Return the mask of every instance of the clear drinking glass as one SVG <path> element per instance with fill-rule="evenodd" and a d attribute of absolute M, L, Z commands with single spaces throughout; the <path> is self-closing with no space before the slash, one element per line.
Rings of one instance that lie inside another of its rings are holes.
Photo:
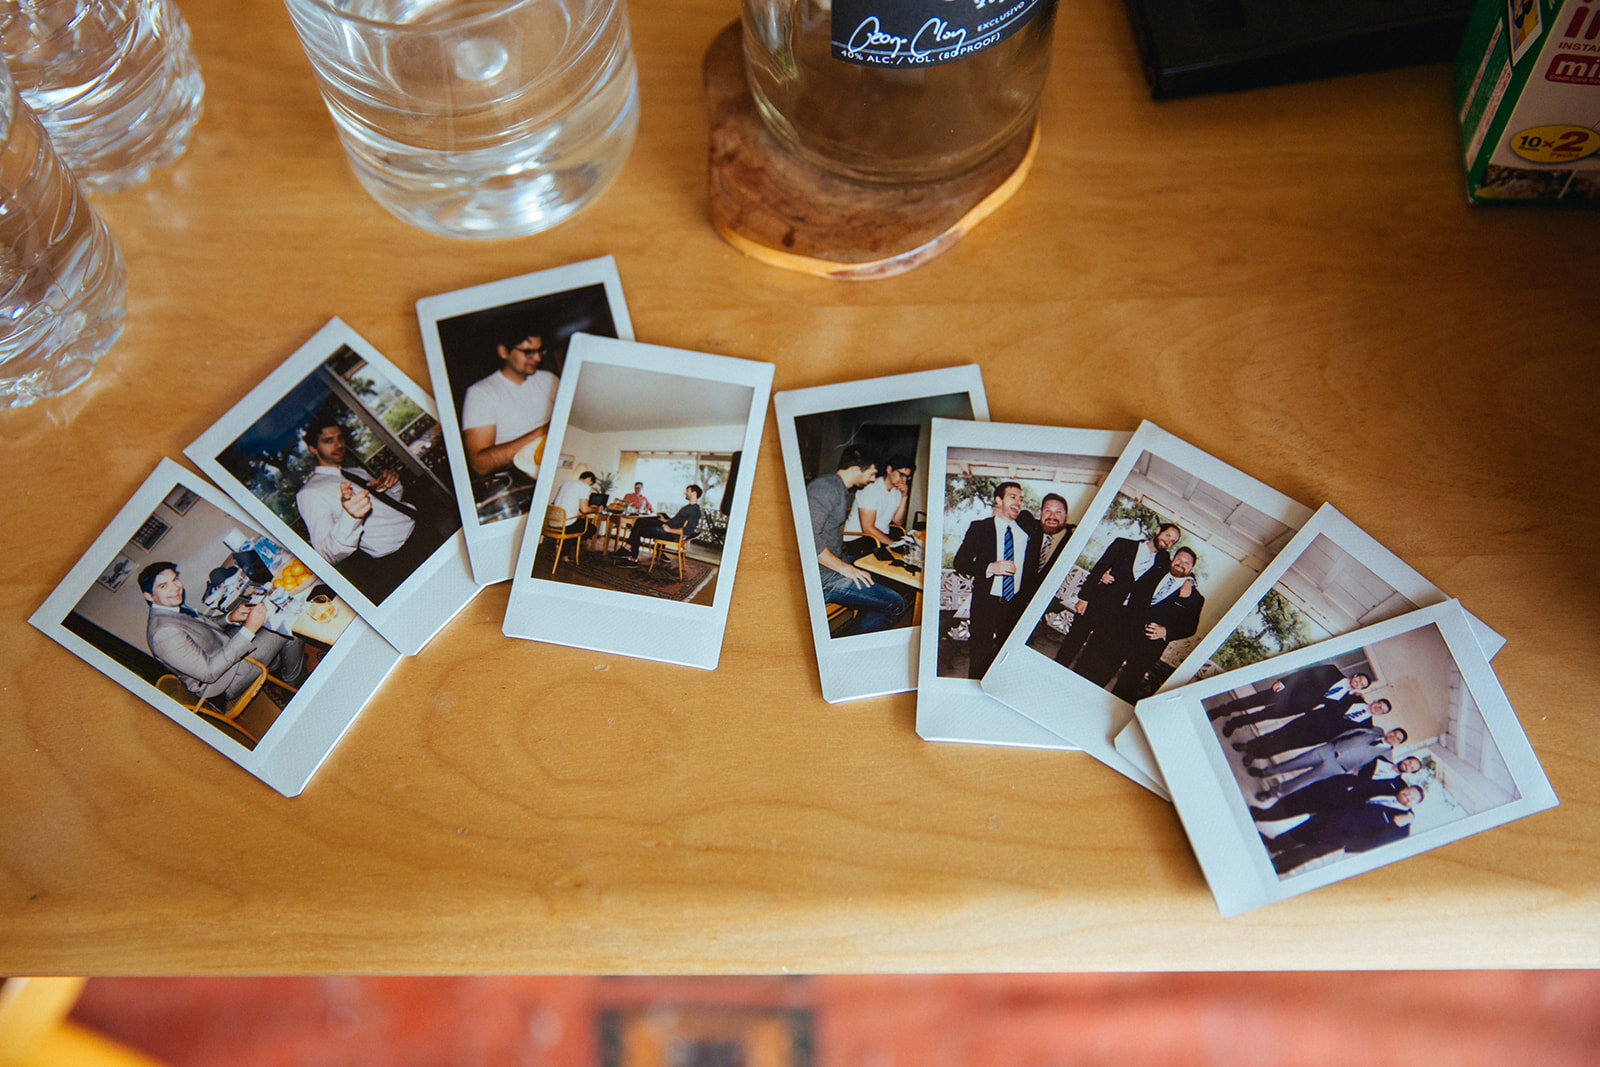
<path fill-rule="evenodd" d="M 952 5 L 938 0 L 743 0 L 743 31 L 747 81 L 760 114 L 771 131 L 799 155 L 820 167 L 860 180 L 889 183 L 918 183 L 953 178 L 986 162 L 1033 124 L 1049 68 L 1056 0 L 1018 0 L 1005 4 Z M 956 40 L 942 20 L 956 18 L 956 8 L 971 12 L 972 25 L 961 29 L 964 48 L 939 54 L 938 39 Z M 897 8 L 904 10 L 900 36 L 887 33 Z M 837 42 L 860 45 L 854 59 L 840 57 Z M 984 20 L 1016 24 L 1002 35 Z M 999 35 L 999 40 L 984 46 L 983 34 Z"/>
<path fill-rule="evenodd" d="M 119 337 L 123 326 L 126 280 L 119 250 L 72 175 L 58 157 L 38 120 L 21 100 L 0 61 L 0 407 L 17 407 L 67 391 L 87 378 L 97 361 Z"/>
<path fill-rule="evenodd" d="M 356 177 L 380 204 L 408 223 L 446 236 L 500 238 L 546 230 L 592 201 L 619 171 L 633 143 L 638 121 L 637 76 L 623 0 L 285 0 Z"/>
<path fill-rule="evenodd" d="M 201 111 L 204 88 L 188 27 L 170 0 L 0 0 L 0 43 L 21 96 L 45 125 L 57 152 L 84 184 L 94 190 L 116 190 L 144 182 L 153 168 L 174 162 L 186 149 Z"/>

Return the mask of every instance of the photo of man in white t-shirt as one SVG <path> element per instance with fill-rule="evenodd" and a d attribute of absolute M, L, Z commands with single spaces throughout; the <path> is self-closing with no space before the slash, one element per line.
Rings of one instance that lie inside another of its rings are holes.
<path fill-rule="evenodd" d="M 886 459 L 881 475 L 866 486 L 856 491 L 852 527 L 858 527 L 859 538 L 847 547 L 858 555 L 892 544 L 904 535 L 909 493 L 909 481 L 915 470 L 914 462 L 906 456 L 896 455 Z"/>
<path fill-rule="evenodd" d="M 541 335 L 528 335 L 508 347 L 502 344 L 495 345 L 502 367 L 468 387 L 463 400 L 461 423 L 468 465 L 475 476 L 483 477 L 509 467 L 517 453 L 547 434 L 559 381 L 556 374 L 539 368 L 547 352 Z"/>

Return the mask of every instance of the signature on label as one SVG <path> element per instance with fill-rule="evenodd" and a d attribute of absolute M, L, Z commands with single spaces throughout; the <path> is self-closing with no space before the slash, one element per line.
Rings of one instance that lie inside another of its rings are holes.
<path fill-rule="evenodd" d="M 959 49 L 966 39 L 965 28 L 951 28 L 949 24 L 938 17 L 930 18 L 909 38 L 884 32 L 877 16 L 870 16 L 861 22 L 849 38 L 845 48 L 848 54 L 892 58 L 904 55 L 914 60 L 922 60 L 939 53 Z"/>

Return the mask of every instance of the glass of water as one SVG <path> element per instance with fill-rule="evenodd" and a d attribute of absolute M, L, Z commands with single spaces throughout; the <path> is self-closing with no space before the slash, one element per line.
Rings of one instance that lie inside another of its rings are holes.
<path fill-rule="evenodd" d="M 637 77 L 623 0 L 284 0 L 358 180 L 380 204 L 404 221 L 432 232 L 454 237 L 503 238 L 538 232 L 559 223 L 596 198 L 619 171 L 633 143 L 638 121 Z"/>

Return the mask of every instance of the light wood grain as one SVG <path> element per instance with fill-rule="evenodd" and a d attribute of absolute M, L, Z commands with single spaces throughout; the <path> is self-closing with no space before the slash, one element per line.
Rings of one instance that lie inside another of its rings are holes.
<path fill-rule="evenodd" d="M 1147 101 L 1122 9 L 1114 0 L 1086 0 L 1061 23 L 1034 171 L 1013 200 L 947 253 L 901 278 L 849 285 L 768 268 L 729 248 L 707 222 L 701 55 L 736 7 L 727 0 L 635 0 L 631 7 L 644 107 L 639 141 L 618 180 L 597 204 L 549 234 L 502 243 L 457 243 L 400 225 L 365 196 L 350 174 L 281 5 L 184 0 L 207 83 L 206 110 L 189 154 L 146 186 L 98 200 L 129 258 L 127 333 L 87 388 L 47 408 L 0 417 L 7 466 L 0 577 L 0 973 L 343 972 L 718 972 L 1600 965 L 1600 747 L 1594 407 L 1600 314 L 1590 261 L 1600 228 L 1595 213 L 1466 207 L 1446 68 L 1437 66 L 1158 105 Z M 504 585 L 486 590 L 421 655 L 403 663 L 301 797 L 283 800 L 24 623 L 160 457 L 179 450 L 335 313 L 420 380 L 427 380 L 413 303 L 418 297 L 612 252 L 640 340 L 776 362 L 778 390 L 978 360 L 996 420 L 1131 429 L 1145 416 L 1298 499 L 1337 507 L 1510 639 L 1495 665 L 1564 804 L 1556 810 L 1232 921 L 1219 919 L 1171 808 L 1085 756 L 920 742 L 910 694 L 831 708 L 820 699 L 775 431 L 768 423 L 720 669 L 710 674 L 503 638 Z"/>

